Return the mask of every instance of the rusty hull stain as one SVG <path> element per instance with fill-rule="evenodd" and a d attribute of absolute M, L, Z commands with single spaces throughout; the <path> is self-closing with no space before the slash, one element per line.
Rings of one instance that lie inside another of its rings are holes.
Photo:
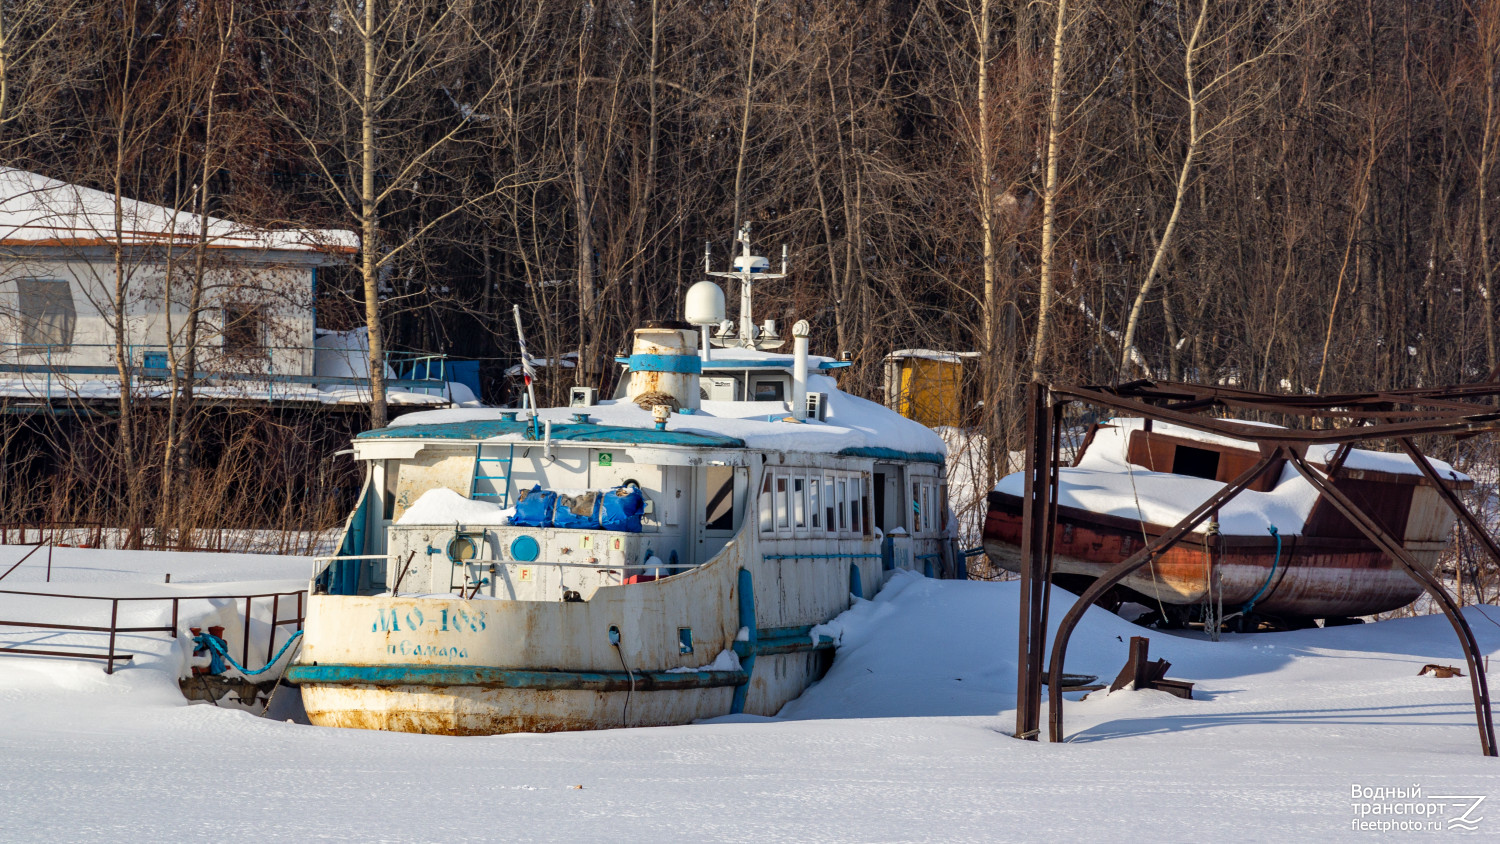
<path fill-rule="evenodd" d="M 1274 542 L 1258 537 L 1229 537 L 1216 562 L 1222 576 L 1222 593 L 1225 606 L 1247 602 L 1266 586 L 1255 607 L 1265 612 L 1312 617 L 1367 615 L 1407 605 L 1423 591 L 1394 561 L 1362 539 L 1336 540 L 1315 537 L 1285 536 L 1278 560 Z M 1054 570 L 1059 573 L 1097 577 L 1144 545 L 1141 534 L 1102 524 L 1082 524 L 1073 519 L 1058 524 L 1054 538 Z M 1166 551 L 1151 564 L 1126 577 L 1123 586 L 1168 603 L 1189 604 L 1205 600 L 1209 574 L 1208 557 L 1201 538 L 1193 536 Z M 1019 571 L 1022 523 L 1019 510 L 1001 509 L 992 502 L 985 522 L 984 547 L 992 560 L 1006 570 Z M 1424 565 L 1435 566 L 1439 552 L 1429 541 L 1407 541 L 1408 550 Z"/>

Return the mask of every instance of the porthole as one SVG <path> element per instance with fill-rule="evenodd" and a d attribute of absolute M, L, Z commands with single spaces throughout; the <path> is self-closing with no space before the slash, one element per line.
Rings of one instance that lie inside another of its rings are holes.
<path fill-rule="evenodd" d="M 512 559 L 521 562 L 533 562 L 539 557 L 540 546 L 537 540 L 529 535 L 522 535 L 515 538 L 511 543 L 509 548 Z"/>

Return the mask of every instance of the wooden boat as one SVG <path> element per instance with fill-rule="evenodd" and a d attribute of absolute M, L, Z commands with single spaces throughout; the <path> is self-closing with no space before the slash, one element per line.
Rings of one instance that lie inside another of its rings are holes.
<path fill-rule="evenodd" d="M 1126 579 L 1104 603 L 1136 602 L 1166 615 L 1165 622 L 1176 625 L 1198 617 L 1207 601 L 1222 602 L 1224 616 L 1237 616 L 1248 630 L 1262 617 L 1294 624 L 1320 618 L 1340 620 L 1392 610 L 1411 602 L 1422 592 L 1420 586 L 1283 461 L 1223 508 L 1217 518 Z M 1120 419 L 1090 430 L 1071 468 L 1059 469 L 1058 521 L 1054 539 L 1054 583 L 1077 592 L 1161 534 L 1255 462 L 1259 455 L 1254 444 L 1158 422 L 1148 428 L 1140 419 Z M 1453 516 L 1430 483 L 1406 455 L 1354 449 L 1333 476 L 1333 485 L 1364 508 L 1423 565 L 1434 568 L 1450 540 Z M 1022 522 L 1022 473 L 1005 477 L 989 495 L 983 542 L 992 562 L 1018 572 Z M 1439 460 L 1433 466 L 1458 489 L 1472 487 L 1471 479 Z M 1317 446 L 1306 455 L 1313 466 L 1325 472 L 1334 447 Z"/>

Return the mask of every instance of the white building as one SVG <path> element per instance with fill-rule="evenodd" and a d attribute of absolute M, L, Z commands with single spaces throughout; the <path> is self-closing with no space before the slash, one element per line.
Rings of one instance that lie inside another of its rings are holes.
<path fill-rule="evenodd" d="M 344 335 L 318 340 L 315 303 L 320 269 L 348 259 L 359 247 L 358 237 L 348 231 L 257 228 L 210 216 L 206 221 L 187 211 L 122 198 L 117 205 L 115 195 L 11 168 L 0 168 L 0 395 L 43 397 L 65 394 L 100 397 L 118 393 L 116 327 L 123 319 L 125 356 L 131 369 L 147 380 L 169 376 L 169 348 L 175 348 L 179 361 L 189 342 L 187 324 L 195 286 L 198 290 L 197 370 L 206 387 L 249 398 L 301 399 L 325 402 L 368 401 L 368 389 L 360 390 L 357 376 L 369 371 Z M 439 396 L 410 396 L 417 404 Z"/>

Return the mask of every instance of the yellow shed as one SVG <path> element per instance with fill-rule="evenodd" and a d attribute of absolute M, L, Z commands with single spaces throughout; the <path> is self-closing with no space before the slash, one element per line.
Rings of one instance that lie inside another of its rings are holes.
<path fill-rule="evenodd" d="M 922 349 L 903 349 L 891 353 L 884 358 L 886 405 L 900 414 L 930 427 L 965 425 L 966 408 L 964 403 L 963 372 L 965 361 L 979 357 L 977 352 L 953 352 Z"/>

